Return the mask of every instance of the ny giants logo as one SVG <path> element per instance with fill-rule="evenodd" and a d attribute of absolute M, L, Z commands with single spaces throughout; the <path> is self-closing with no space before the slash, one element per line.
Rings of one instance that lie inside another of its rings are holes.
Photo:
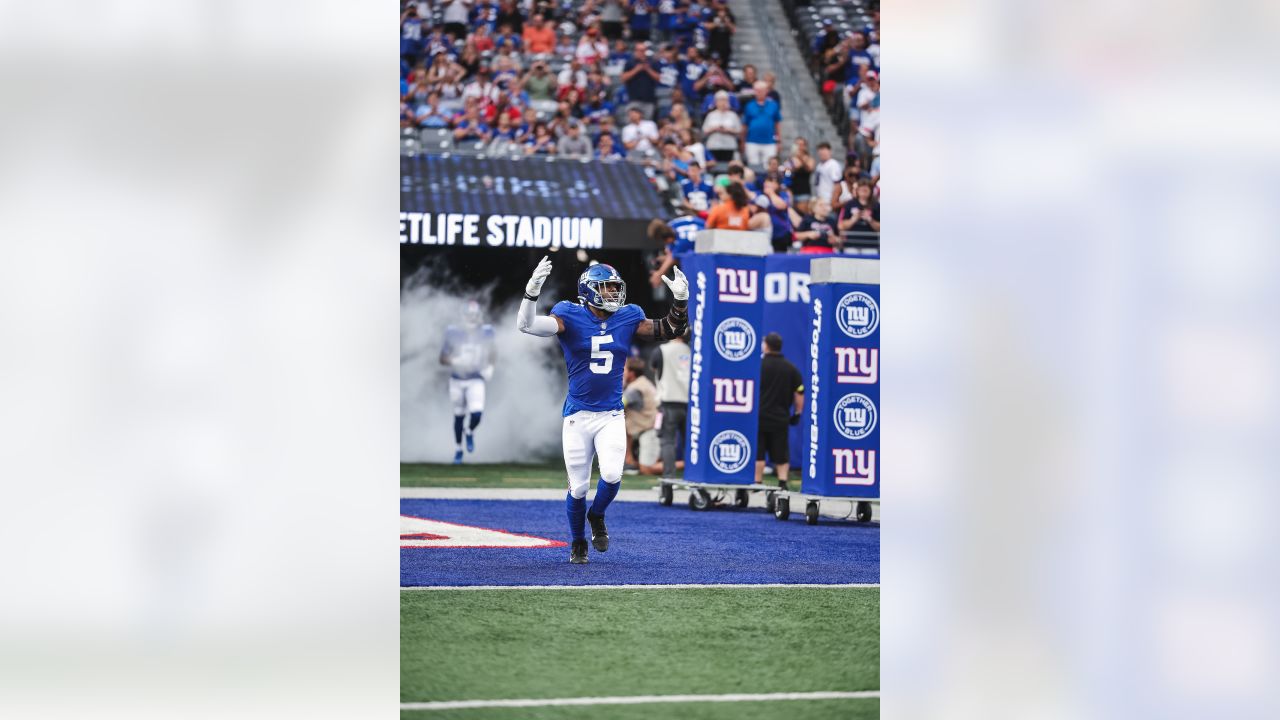
<path fill-rule="evenodd" d="M 875 384 L 878 380 L 878 348 L 860 348 L 838 347 L 834 349 L 837 359 L 836 382 L 840 384 Z"/>
<path fill-rule="evenodd" d="M 753 410 L 754 388 L 754 380 L 750 379 L 724 378 L 712 378 L 715 393 L 714 408 L 715 412 L 742 413 L 749 413 Z"/>
<path fill-rule="evenodd" d="M 717 267 L 716 271 L 718 279 L 718 297 L 721 302 L 750 304 L 756 302 L 758 295 L 758 271 L 746 269 L 723 268 Z"/>
<path fill-rule="evenodd" d="M 751 458 L 751 449 L 749 441 L 742 433 L 734 430 L 726 430 L 717 434 L 711 441 L 709 453 L 713 467 L 721 473 L 734 474 L 746 467 Z"/>
<path fill-rule="evenodd" d="M 838 485 L 861 485 L 865 486 L 874 485 L 876 481 L 876 466 L 877 454 L 875 450 L 835 448 L 833 452 L 833 465 L 834 483 Z"/>

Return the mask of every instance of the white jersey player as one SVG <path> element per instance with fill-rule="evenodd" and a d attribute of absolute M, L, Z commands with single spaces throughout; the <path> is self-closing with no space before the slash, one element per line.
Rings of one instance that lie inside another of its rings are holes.
<path fill-rule="evenodd" d="M 470 301 L 465 309 L 463 325 L 448 325 L 444 342 L 439 361 L 450 368 L 449 393 L 453 411 L 456 448 L 454 463 L 459 464 L 463 461 L 464 435 L 466 452 L 474 452 L 474 432 L 480 422 L 485 403 L 486 383 L 492 376 L 496 353 L 494 347 L 494 330 L 491 324 L 482 324 L 483 313 L 477 301 Z"/>
<path fill-rule="evenodd" d="M 595 264 L 579 277 L 577 302 L 561 301 L 552 308 L 550 316 L 536 316 L 536 299 L 551 269 L 550 257 L 544 257 L 532 274 L 518 314 L 517 326 L 522 332 L 543 337 L 557 336 L 567 365 L 569 387 L 563 410 L 562 444 L 568 480 L 567 511 L 572 542 L 570 562 L 577 564 L 588 562 L 584 523 L 590 521 L 593 547 L 600 552 L 607 550 L 609 541 L 603 514 L 617 493 L 623 471 L 626 437 L 622 398 L 624 367 L 633 337 L 652 338 L 661 341 L 682 335 L 687 325 L 688 282 L 677 267 L 672 280 L 663 276 L 675 299 L 668 315 L 660 320 L 647 319 L 639 306 L 626 304 L 625 283 L 611 265 Z M 599 455 L 600 478 L 590 512 L 585 505 L 594 455 Z"/>

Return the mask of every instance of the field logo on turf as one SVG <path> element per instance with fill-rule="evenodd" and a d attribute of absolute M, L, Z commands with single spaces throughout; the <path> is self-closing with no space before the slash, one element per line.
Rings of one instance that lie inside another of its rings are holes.
<path fill-rule="evenodd" d="M 749 413 L 753 410 L 754 390 L 754 380 L 750 379 L 730 378 L 712 378 L 715 396 L 714 407 L 715 412 L 738 413 Z"/>
<path fill-rule="evenodd" d="M 756 302 L 758 295 L 758 271 L 751 269 L 740 269 L 716 267 L 716 271 L 718 279 L 718 298 L 721 302 L 749 304 Z"/>
<path fill-rule="evenodd" d="M 876 460 L 877 452 L 873 450 L 838 448 L 833 448 L 834 483 L 838 485 L 858 485 L 867 486 L 874 485 L 876 481 Z"/>
<path fill-rule="evenodd" d="M 877 410 L 870 398 L 860 393 L 851 393 L 843 397 L 837 402 L 833 414 L 834 425 L 839 433 L 844 437 L 851 440 L 860 440 L 867 437 L 874 430 L 877 420 Z"/>
<path fill-rule="evenodd" d="M 747 438 L 741 433 L 735 430 L 726 430 L 717 434 L 712 440 L 709 447 L 709 452 L 712 464 L 717 471 L 727 474 L 736 473 L 746 467 L 751 457 L 751 449 Z"/>
<path fill-rule="evenodd" d="M 740 361 L 752 356 L 756 343 L 756 336 L 754 328 L 746 321 L 740 318 L 727 318 L 717 326 L 714 338 L 716 348 L 720 356 L 730 361 Z"/>
<path fill-rule="evenodd" d="M 837 359 L 836 382 L 840 384 L 875 384 L 878 379 L 878 348 L 862 348 L 838 347 L 834 349 Z"/>
<path fill-rule="evenodd" d="M 839 327 L 847 336 L 857 339 L 864 338 L 872 334 L 878 328 L 879 310 L 876 301 L 867 293 L 859 291 L 854 291 L 844 295 L 840 300 L 836 308 L 836 317 Z"/>

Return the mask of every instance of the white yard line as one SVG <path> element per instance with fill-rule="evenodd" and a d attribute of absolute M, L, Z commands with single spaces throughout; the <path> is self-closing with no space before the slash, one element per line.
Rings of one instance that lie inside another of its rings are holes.
<path fill-rule="evenodd" d="M 616 705 L 628 705 L 662 703 L 722 702 L 746 702 L 843 699 L 879 699 L 880 691 L 876 690 L 850 692 L 830 691 L 787 693 L 731 694 L 709 695 L 657 695 L 504 700 L 474 700 L 401 703 L 400 710 L 443 710 L 481 708 Z"/>
<path fill-rule="evenodd" d="M 462 586 L 401 586 L 402 591 L 457 590 L 601 590 L 624 589 L 700 589 L 715 588 L 738 589 L 765 588 L 880 588 L 880 583 L 780 583 L 736 584 L 727 583 L 723 584 L 608 584 L 586 585 L 484 585 Z"/>
<path fill-rule="evenodd" d="M 500 500 L 565 500 L 566 489 L 540 488 L 516 489 L 501 488 L 415 487 L 401 487 L 401 499 L 467 499 Z M 656 502 L 658 497 L 657 489 L 621 489 L 614 501 L 631 502 Z"/>

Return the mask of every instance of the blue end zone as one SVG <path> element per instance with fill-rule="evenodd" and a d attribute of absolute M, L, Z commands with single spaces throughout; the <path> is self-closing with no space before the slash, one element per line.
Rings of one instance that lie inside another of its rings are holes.
<path fill-rule="evenodd" d="M 779 522 L 761 509 L 693 511 L 684 506 L 662 507 L 655 503 L 619 502 L 610 506 L 607 516 L 612 546 L 605 554 L 591 550 L 588 565 L 570 565 L 567 547 L 523 549 L 479 548 L 401 548 L 401 585 L 535 585 L 765 583 L 879 583 L 879 528 L 829 520 L 812 527 L 796 521 Z M 568 541 L 564 501 L 541 501 L 401 499 L 401 514 Z"/>

